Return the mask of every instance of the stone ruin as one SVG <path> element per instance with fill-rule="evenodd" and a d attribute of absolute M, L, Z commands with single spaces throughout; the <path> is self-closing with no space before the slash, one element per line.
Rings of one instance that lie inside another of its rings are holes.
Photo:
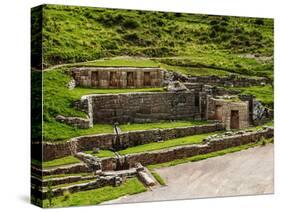
<path fill-rule="evenodd" d="M 87 118 L 56 116 L 57 121 L 82 128 L 87 128 L 92 127 L 94 123 L 108 123 L 112 124 L 115 122 L 125 123 L 132 122 L 148 122 L 162 120 L 171 120 L 188 119 L 205 120 L 219 118 L 218 120 L 223 121 L 228 129 L 235 128 L 243 128 L 250 124 L 258 124 L 263 123 L 272 118 L 273 112 L 264 107 L 250 95 L 239 98 L 246 103 L 224 103 L 217 100 L 217 109 L 213 107 L 211 101 L 207 102 L 211 95 L 213 103 L 216 96 L 227 95 L 239 95 L 239 92 L 222 88 L 217 86 L 242 86 L 264 85 L 270 82 L 265 78 L 247 78 L 233 74 L 225 77 L 211 76 L 188 76 L 175 72 L 168 71 L 160 68 L 150 67 L 143 68 L 137 67 L 80 67 L 71 69 L 72 80 L 68 84 L 69 89 L 73 89 L 75 86 L 99 88 L 136 88 L 159 87 L 166 86 L 166 93 L 135 93 L 115 95 L 89 95 L 82 97 L 80 102 L 75 102 L 75 107 L 89 113 Z M 215 115 L 216 111 L 224 114 L 223 118 L 219 115 Z M 230 111 L 226 111 L 228 106 L 235 108 Z M 239 116 L 239 121 L 230 122 L 236 117 L 237 121 Z M 245 113 L 249 113 L 249 117 L 245 119 Z M 106 105 L 112 105 L 112 108 L 106 108 Z M 225 112 L 219 112 L 222 108 Z M 248 102 L 248 106 L 244 105 Z"/>
<path fill-rule="evenodd" d="M 205 139 L 203 144 L 179 146 L 162 150 L 124 155 L 119 155 L 118 151 L 130 147 L 153 142 L 163 142 L 170 139 L 225 129 L 242 129 L 256 123 L 260 123 L 272 117 L 268 110 L 250 95 L 244 95 L 218 87 L 214 83 L 222 84 L 230 86 L 247 86 L 251 83 L 255 85 L 263 83 L 263 79 L 253 80 L 247 80 L 243 78 L 230 77 L 219 80 L 215 77 L 208 78 L 202 77 L 195 78 L 182 76 L 177 73 L 172 74 L 160 68 L 104 67 L 87 67 L 83 68 L 73 68 L 72 73 L 73 79 L 68 83 L 69 90 L 77 86 L 99 88 L 135 88 L 158 87 L 166 86 L 165 92 L 146 92 L 119 94 L 99 94 L 83 96 L 80 101 L 74 102 L 74 107 L 88 113 L 87 118 L 56 116 L 57 121 L 81 128 L 95 127 L 95 123 L 108 123 L 114 125 L 114 133 L 88 136 L 82 136 L 72 139 L 66 143 L 56 144 L 43 143 L 43 160 L 49 160 L 66 156 L 72 154 L 83 162 L 65 167 L 48 170 L 43 170 L 33 167 L 33 171 L 47 175 L 66 173 L 92 172 L 96 174 L 97 178 L 78 177 L 61 179 L 54 179 L 52 183 L 73 182 L 83 179 L 93 179 L 87 183 L 74 185 L 63 189 L 56 189 L 52 192 L 57 196 L 62 195 L 65 189 L 72 192 L 98 188 L 108 185 L 118 186 L 124 182 L 127 177 L 137 176 L 146 186 L 154 186 L 157 182 L 151 174 L 144 166 L 207 153 L 254 142 L 264 137 L 273 138 L 273 128 L 268 128 L 253 132 L 249 131 L 227 132 L 223 134 L 211 136 Z M 181 128 L 147 130 L 123 133 L 118 126 L 119 123 L 144 123 L 165 120 L 213 120 L 214 124 Z M 100 149 L 114 151 L 114 157 L 99 158 L 83 152 L 90 149 L 96 152 Z M 44 184 L 48 183 L 33 176 L 32 180 Z M 238 82 L 229 81 L 234 79 Z M 42 196 L 46 195 L 43 190 Z"/>
<path fill-rule="evenodd" d="M 145 92 L 121 94 L 105 94 L 87 95 L 82 97 L 80 102 L 75 102 L 75 107 L 89 113 L 87 118 L 57 116 L 56 120 L 76 127 L 85 128 L 94 127 L 94 123 L 107 123 L 114 124 L 115 122 L 124 123 L 141 123 L 168 120 L 179 120 L 183 119 L 196 120 L 218 120 L 225 124 L 226 129 L 239 129 L 247 127 L 251 124 L 262 123 L 271 118 L 272 114 L 250 95 L 239 96 L 237 92 L 214 86 L 214 84 L 225 85 L 228 83 L 232 86 L 242 86 L 257 85 L 266 83 L 266 79 L 261 78 L 247 79 L 240 76 L 232 75 L 227 77 L 219 78 L 215 76 L 209 77 L 190 77 L 174 72 L 170 72 L 160 68 L 113 67 L 82 67 L 78 68 L 73 68 L 71 72 L 73 78 L 69 84 L 70 90 L 76 85 L 83 87 L 104 88 L 133 88 L 160 87 L 166 84 L 166 92 Z M 239 101 L 228 99 L 221 99 L 221 95 L 238 95 Z"/>
<path fill-rule="evenodd" d="M 80 68 L 74 68 L 72 71 L 72 76 L 76 82 L 76 85 L 83 87 L 106 88 L 134 88 L 155 87 L 162 87 L 164 78 L 164 73 L 162 69 L 158 68 L 147 68 L 125 67 L 82 67 Z"/>

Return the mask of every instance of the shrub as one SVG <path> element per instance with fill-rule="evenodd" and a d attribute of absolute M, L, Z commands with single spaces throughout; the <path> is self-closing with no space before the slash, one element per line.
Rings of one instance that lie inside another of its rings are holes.
<path fill-rule="evenodd" d="M 67 190 L 63 192 L 63 201 L 67 201 L 70 197 L 71 193 Z"/>
<path fill-rule="evenodd" d="M 177 17 L 181 17 L 182 15 L 182 13 L 174 13 L 174 16 Z"/>
<path fill-rule="evenodd" d="M 228 26 L 228 22 L 224 21 L 223 20 L 220 24 L 220 25 L 226 27 L 224 26 Z"/>
<path fill-rule="evenodd" d="M 217 25 L 219 22 L 216 20 L 212 20 L 211 22 L 210 20 L 210 25 Z"/>
<path fill-rule="evenodd" d="M 125 19 L 123 22 L 122 26 L 125 28 L 131 29 L 135 29 L 139 27 L 139 25 L 140 25 L 138 21 L 134 19 Z"/>
<path fill-rule="evenodd" d="M 145 48 L 143 51 L 143 52 L 146 56 L 155 57 L 167 56 L 174 55 L 174 51 L 172 51 L 172 49 L 165 47 L 154 47 L 150 48 Z"/>
<path fill-rule="evenodd" d="M 135 32 L 132 33 L 126 34 L 122 37 L 125 39 L 125 40 L 133 42 L 136 42 L 140 39 L 138 34 Z"/>
<path fill-rule="evenodd" d="M 259 18 L 258 20 L 258 18 L 254 20 L 256 21 L 254 23 L 258 25 L 264 25 L 264 20 Z"/>
<path fill-rule="evenodd" d="M 103 48 L 110 49 L 118 49 L 118 43 L 116 41 L 112 40 L 107 40 L 109 41 L 104 42 L 102 45 Z"/>
<path fill-rule="evenodd" d="M 124 18 L 121 14 L 117 14 L 108 13 L 104 14 L 97 18 L 97 20 L 103 24 L 105 26 L 109 27 L 120 24 L 123 20 Z"/>
<path fill-rule="evenodd" d="M 243 32 L 245 30 L 243 28 L 237 27 L 238 28 L 234 28 L 234 32 L 235 34 L 239 34 Z"/>

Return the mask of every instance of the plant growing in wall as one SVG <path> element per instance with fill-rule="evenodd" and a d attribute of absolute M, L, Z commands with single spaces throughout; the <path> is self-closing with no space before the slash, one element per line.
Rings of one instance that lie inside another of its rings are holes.
<path fill-rule="evenodd" d="M 49 202 L 49 205 L 51 208 L 52 204 L 52 199 L 54 195 L 53 196 L 53 191 L 51 186 L 53 186 L 51 184 L 53 183 L 49 182 L 47 186 L 47 198 Z"/>

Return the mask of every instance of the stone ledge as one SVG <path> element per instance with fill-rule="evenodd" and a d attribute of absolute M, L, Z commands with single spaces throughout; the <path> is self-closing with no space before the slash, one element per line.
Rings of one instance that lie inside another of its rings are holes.
<path fill-rule="evenodd" d="M 162 141 L 183 137 L 198 134 L 206 133 L 225 129 L 221 123 L 212 123 L 210 124 L 202 125 L 185 127 L 181 127 L 162 129 L 143 130 L 135 131 L 123 132 L 119 134 L 121 140 L 126 147 L 131 147 L 148 143 L 154 142 L 158 142 L 160 138 Z M 78 152 L 90 150 L 97 148 L 105 150 L 112 148 L 113 142 L 115 138 L 114 132 L 109 134 L 105 134 L 89 135 L 73 138 L 68 141 L 64 143 L 59 143 L 43 142 L 43 160 L 46 161 L 55 159 L 73 154 L 73 145 Z"/>
<path fill-rule="evenodd" d="M 88 118 L 74 117 L 66 117 L 61 115 L 57 115 L 56 117 L 56 121 L 70 125 L 78 128 L 82 128 L 84 129 L 92 127 L 91 121 L 90 120 L 88 116 Z"/>
<path fill-rule="evenodd" d="M 132 154 L 127 155 L 127 162 L 129 163 L 129 167 L 133 167 L 136 163 L 140 163 L 146 166 L 148 165 L 162 163 L 184 158 L 217 151 L 232 147 L 243 145 L 250 143 L 256 142 L 262 138 L 262 137 L 267 138 L 273 138 L 274 128 L 268 128 L 254 132 L 248 132 L 244 134 L 238 134 L 226 137 L 220 138 L 214 138 L 210 140 L 204 144 L 199 144 L 180 146 L 170 148 L 161 150 L 157 150 L 149 152 L 138 153 Z M 115 169 L 115 158 L 108 158 L 104 159 L 101 159 L 103 167 L 101 169 L 105 170 Z"/>

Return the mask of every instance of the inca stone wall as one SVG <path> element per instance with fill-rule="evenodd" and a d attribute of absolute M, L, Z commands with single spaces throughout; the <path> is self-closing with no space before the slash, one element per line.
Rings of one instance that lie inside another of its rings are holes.
<path fill-rule="evenodd" d="M 174 160 L 212 152 L 222 150 L 228 148 L 247 144 L 256 142 L 263 138 L 272 138 L 274 134 L 274 130 L 271 126 L 261 130 L 255 131 L 240 131 L 232 133 L 226 132 L 225 135 L 222 135 L 208 139 L 205 144 L 201 144 L 180 146 L 162 150 L 147 152 L 126 155 L 126 160 L 129 164 L 129 168 L 134 167 L 136 163 L 140 163 L 145 166 L 148 165 L 161 163 L 168 162 Z M 32 166 L 33 173 L 39 173 L 44 175 L 49 175 L 67 173 L 72 173 L 87 172 L 92 171 L 84 164 L 74 164 L 64 167 L 55 168 L 48 170 L 43 170 L 43 171 Z M 107 158 L 101 158 L 102 170 L 104 171 L 111 170 L 115 170 L 117 165 L 117 157 L 109 157 Z"/>
<path fill-rule="evenodd" d="M 167 129 L 157 129 L 138 131 L 123 132 L 119 134 L 121 142 L 124 147 L 130 147 L 158 141 L 163 139 L 163 141 L 186 136 L 211 132 L 225 129 L 221 123 L 214 123 L 200 126 L 182 127 Z M 92 150 L 93 148 L 97 148 L 106 150 L 112 148 L 115 137 L 115 134 L 105 134 L 82 136 L 72 139 L 67 142 L 63 143 L 53 143 L 47 142 L 43 143 L 43 160 L 45 161 L 67 156 L 72 154 L 73 145 L 77 146 L 75 151 L 81 151 Z"/>
<path fill-rule="evenodd" d="M 257 86 L 267 83 L 267 79 L 263 78 L 254 78 L 244 77 L 233 75 L 231 75 L 226 77 L 210 76 L 204 76 L 188 77 L 187 81 L 190 82 L 199 82 L 205 84 L 213 85 L 228 86 L 232 87 L 232 86 L 236 87 L 240 87 Z"/>
<path fill-rule="evenodd" d="M 132 88 L 153 87 L 161 87 L 163 83 L 163 79 L 164 77 L 162 69 L 158 68 L 146 68 L 124 67 L 84 67 L 80 68 L 74 68 L 72 71 L 72 77 L 75 79 L 76 85 L 83 87 L 111 88 Z"/>
<path fill-rule="evenodd" d="M 238 102 L 220 99 L 208 98 L 208 102 L 207 113 L 208 119 L 212 120 L 218 120 L 222 121 L 225 125 L 225 128 L 229 130 L 230 129 L 241 129 L 245 128 L 249 126 L 249 105 L 248 101 L 236 101 Z"/>
<path fill-rule="evenodd" d="M 106 186 L 116 186 L 116 181 L 117 179 L 121 181 L 120 177 L 114 176 L 100 176 L 95 180 L 93 180 L 89 182 L 85 183 L 71 185 L 67 187 L 57 188 L 52 189 L 52 193 L 54 197 L 58 196 L 62 196 L 64 192 L 68 191 L 69 192 L 74 193 L 79 191 L 83 191 L 95 189 L 100 188 Z M 48 194 L 47 190 L 42 190 L 44 191 L 40 191 L 43 199 L 46 199 Z"/>
<path fill-rule="evenodd" d="M 265 84 L 270 83 L 268 79 L 260 77 L 261 78 L 254 78 L 246 77 L 235 75 L 223 76 L 225 77 L 219 76 L 186 76 L 186 75 L 175 72 L 173 72 L 165 71 L 164 79 L 167 80 L 179 81 L 183 82 L 194 83 L 199 83 L 211 85 L 237 87 L 241 87 L 256 86 Z"/>
<path fill-rule="evenodd" d="M 140 93 L 119 94 L 91 95 L 92 102 L 93 112 L 93 123 L 112 123 L 116 122 L 123 123 L 132 123 L 149 122 L 163 120 L 180 120 L 193 119 L 200 117 L 199 110 L 199 105 L 195 105 L 195 94 L 188 92 L 180 92 L 176 93 L 168 92 L 144 92 Z"/>
<path fill-rule="evenodd" d="M 153 164 L 157 164 L 167 162 L 178 159 L 195 156 L 197 155 L 204 154 L 221 150 L 232 147 L 243 145 L 254 142 L 256 142 L 263 138 L 272 138 L 274 133 L 273 128 L 269 128 L 254 132 L 246 132 L 242 134 L 238 134 L 231 136 L 216 138 L 209 140 L 206 144 L 192 145 L 181 146 L 162 150 L 127 155 L 127 160 L 129 164 L 129 167 L 133 167 L 136 163 L 140 163 L 145 166 Z M 112 170 L 116 168 L 116 162 L 111 158 L 102 159 L 103 170 Z"/>

